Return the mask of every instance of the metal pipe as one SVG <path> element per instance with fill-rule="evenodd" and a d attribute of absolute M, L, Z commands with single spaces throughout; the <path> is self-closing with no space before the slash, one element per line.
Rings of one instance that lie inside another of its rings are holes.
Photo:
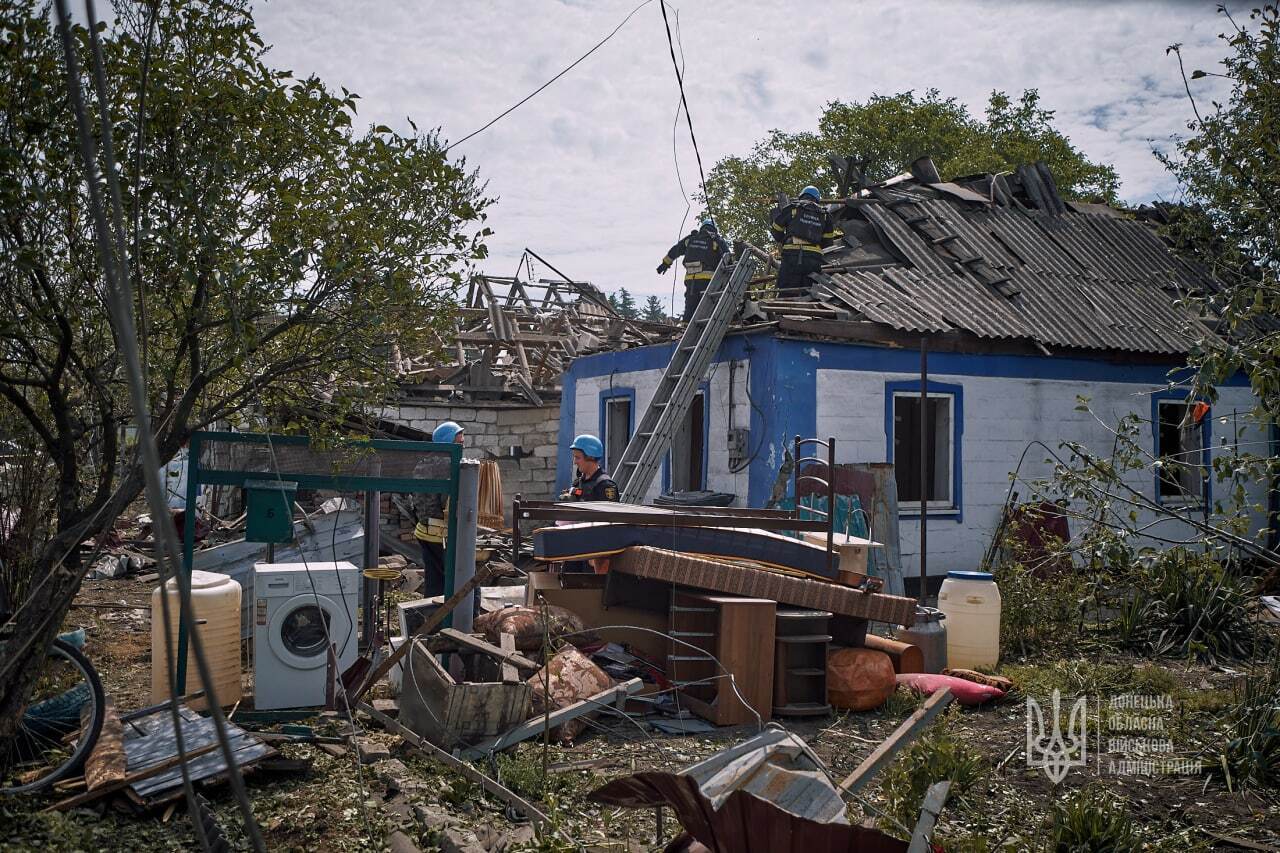
<path fill-rule="evenodd" d="M 829 574 L 833 569 L 833 543 L 836 513 L 835 477 L 835 437 L 829 436 L 827 440 L 828 458 L 827 468 L 828 492 L 827 535 L 827 567 Z"/>
<path fill-rule="evenodd" d="M 363 569 L 376 569 L 378 565 L 380 546 L 380 491 L 365 491 L 364 522 L 364 542 Z M 363 648 L 368 649 L 373 645 L 375 633 L 382 622 L 375 611 L 376 586 L 378 582 L 362 575 L 361 591 L 363 619 Z"/>
<path fill-rule="evenodd" d="M 475 460 L 464 459 L 460 462 L 459 473 L 456 540 L 454 550 L 454 589 L 462 588 L 475 574 L 476 562 L 476 544 L 478 509 L 478 491 L 480 463 Z M 474 596 L 468 596 L 454 609 L 452 627 L 464 633 L 471 632 L 474 615 Z"/>
<path fill-rule="evenodd" d="M 798 487 L 801 455 L 801 445 L 802 441 L 801 436 L 795 434 L 794 439 L 793 472 L 793 492 L 795 508 L 794 511 L 794 516 L 798 521 L 801 517 L 800 510 L 801 505 Z"/>
<path fill-rule="evenodd" d="M 928 450 L 928 361 L 928 339 L 923 335 L 920 340 L 920 423 L 919 434 L 920 456 L 920 522 L 919 555 L 920 588 L 918 597 L 921 605 L 925 604 L 927 587 L 927 536 L 929 465 Z"/>

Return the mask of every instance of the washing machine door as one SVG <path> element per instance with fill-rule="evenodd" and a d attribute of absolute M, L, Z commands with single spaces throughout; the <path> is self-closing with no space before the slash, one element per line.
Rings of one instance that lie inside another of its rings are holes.
<path fill-rule="evenodd" d="M 298 669 L 307 670 L 325 666 L 327 660 L 326 623 L 329 637 L 340 653 L 352 638 L 354 629 L 342 603 L 326 596 L 309 593 L 294 596 L 276 608 L 269 623 L 268 638 L 273 655 L 281 662 Z"/>

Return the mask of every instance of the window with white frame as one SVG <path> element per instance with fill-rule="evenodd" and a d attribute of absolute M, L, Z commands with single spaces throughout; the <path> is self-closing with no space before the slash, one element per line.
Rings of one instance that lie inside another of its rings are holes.
<path fill-rule="evenodd" d="M 1157 422 L 1156 427 L 1156 455 L 1159 461 L 1157 478 L 1158 498 L 1162 503 L 1200 503 L 1203 499 L 1206 480 L 1204 463 L 1206 446 L 1204 436 L 1208 413 L 1207 404 L 1193 400 L 1173 399 L 1156 401 Z"/>
<path fill-rule="evenodd" d="M 630 437 L 633 398 L 628 396 L 606 398 L 604 405 L 603 441 L 605 448 L 605 459 L 602 463 L 608 471 L 613 471 L 623 455 Z"/>
<path fill-rule="evenodd" d="M 925 498 L 930 509 L 954 509 L 956 504 L 953 492 L 955 460 L 954 433 L 955 399 L 953 394 L 929 392 L 924 414 L 925 453 L 928 475 Z M 921 501 L 921 399 L 918 391 L 901 391 L 893 393 L 893 460 L 900 508 L 907 511 L 919 509 Z"/>

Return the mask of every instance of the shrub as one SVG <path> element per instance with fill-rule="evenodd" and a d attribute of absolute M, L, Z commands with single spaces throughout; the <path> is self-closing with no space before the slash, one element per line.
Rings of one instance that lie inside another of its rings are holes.
<path fill-rule="evenodd" d="M 1135 568 L 1131 584 L 1133 597 L 1122 606 L 1116 625 L 1117 637 L 1121 643 L 1141 653 L 1155 655 L 1185 655 L 1208 659 L 1249 657 L 1256 648 L 1256 632 L 1249 611 L 1254 596 L 1251 584 L 1225 568 L 1209 556 L 1178 548 L 1163 552 L 1149 568 Z"/>
<path fill-rule="evenodd" d="M 1138 853 L 1142 848 L 1132 819 L 1121 802 L 1101 788 L 1088 787 L 1072 792 L 1055 803 L 1052 810 L 1051 849 L 1059 853 Z"/>
<path fill-rule="evenodd" d="M 1227 724 L 1224 734 L 1226 743 L 1213 770 L 1223 777 L 1229 789 L 1256 787 L 1280 787 L 1280 654 L 1273 653 L 1269 660 L 1249 674 L 1238 691 L 1235 704 L 1227 713 Z"/>
<path fill-rule="evenodd" d="M 1083 623 L 1083 608 L 1086 597 L 1087 581 L 1073 571 L 1067 570 L 1049 578 L 1039 578 L 1021 563 L 1009 563 L 995 568 L 993 573 L 1001 594 L 1001 644 L 1004 649 L 1017 650 L 1023 657 L 1063 649 L 1074 644 L 1081 634 Z"/>

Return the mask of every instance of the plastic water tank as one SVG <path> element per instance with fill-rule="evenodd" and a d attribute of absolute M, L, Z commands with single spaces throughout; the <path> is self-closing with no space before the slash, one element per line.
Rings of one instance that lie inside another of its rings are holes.
<path fill-rule="evenodd" d="M 1001 596 L 991 574 L 983 572 L 951 571 L 944 580 L 938 598 L 938 608 L 946 617 L 948 666 L 955 668 L 995 667 L 999 663 L 1000 643 Z"/>
<path fill-rule="evenodd" d="M 242 698 L 240 639 L 241 635 L 241 586 L 237 581 L 223 574 L 196 570 L 191 573 L 192 605 L 218 700 L 223 706 L 229 706 Z M 152 647 L 152 703 L 159 703 L 169 699 L 168 666 L 170 657 L 176 657 L 179 619 L 179 598 L 176 580 L 170 579 L 165 586 L 169 600 L 171 632 L 174 651 L 168 654 L 165 647 L 164 615 L 161 586 L 153 590 L 151 602 Z M 194 655 L 188 641 L 185 693 L 190 694 L 203 689 Z M 205 698 L 201 697 L 188 704 L 196 710 L 206 707 Z"/>

